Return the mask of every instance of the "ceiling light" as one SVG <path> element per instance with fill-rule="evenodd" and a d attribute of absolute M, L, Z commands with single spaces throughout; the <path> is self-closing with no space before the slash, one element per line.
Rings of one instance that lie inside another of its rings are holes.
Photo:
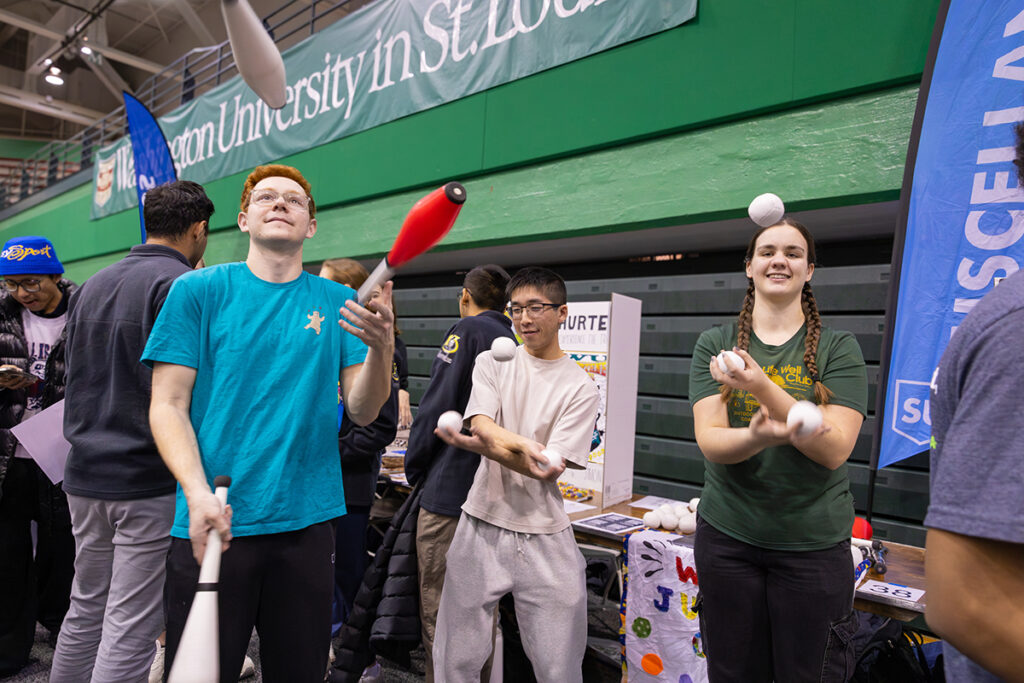
<path fill-rule="evenodd" d="M 80 49 L 81 53 L 87 55 L 91 55 L 93 51 L 89 46 L 85 45 L 83 45 Z"/>
<path fill-rule="evenodd" d="M 49 70 L 51 74 L 55 76 L 60 74 L 61 72 L 60 68 L 56 66 L 51 66 Z"/>
<path fill-rule="evenodd" d="M 48 58 L 47 57 L 44 61 L 44 65 L 46 66 L 50 66 L 53 62 L 52 59 Z"/>
<path fill-rule="evenodd" d="M 64 84 L 64 80 L 60 76 L 53 74 L 47 74 L 44 79 L 48 83 L 58 86 Z"/>

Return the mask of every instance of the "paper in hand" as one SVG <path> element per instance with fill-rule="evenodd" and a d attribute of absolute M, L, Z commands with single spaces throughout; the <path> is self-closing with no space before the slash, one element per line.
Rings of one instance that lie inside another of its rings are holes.
<path fill-rule="evenodd" d="M 51 482 L 57 484 L 63 480 L 65 464 L 70 450 L 70 443 L 64 438 L 63 431 L 64 401 L 62 400 L 10 429 L 12 433 L 25 448 Z"/>

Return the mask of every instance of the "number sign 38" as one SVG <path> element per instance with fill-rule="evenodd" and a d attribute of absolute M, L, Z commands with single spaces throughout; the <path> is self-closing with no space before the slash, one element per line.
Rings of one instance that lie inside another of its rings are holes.
<path fill-rule="evenodd" d="M 900 585 L 872 580 L 867 581 L 857 589 L 858 593 L 865 593 L 891 597 L 916 602 L 924 595 L 925 591 Z"/>

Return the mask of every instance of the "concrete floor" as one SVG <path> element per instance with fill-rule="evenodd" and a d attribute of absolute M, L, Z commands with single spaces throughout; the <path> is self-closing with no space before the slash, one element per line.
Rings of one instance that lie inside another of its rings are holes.
<path fill-rule="evenodd" d="M 590 649 L 584 666 L 586 683 L 619 683 L 621 675 L 615 664 L 618 656 L 618 643 L 613 641 L 617 636 L 619 617 L 617 603 L 603 600 L 600 596 L 590 594 L 589 617 Z M 49 642 L 49 632 L 37 624 L 36 639 L 30 655 L 35 661 L 13 677 L 0 678 L 3 683 L 48 683 L 50 666 L 53 656 L 53 648 Z M 421 647 L 412 653 L 412 667 L 408 671 L 387 660 L 382 660 L 383 683 L 411 683 L 424 681 L 424 654 Z M 247 683 L 258 683 L 262 681 L 259 664 L 259 637 L 254 633 L 250 642 L 248 653 L 256 665 L 256 675 L 243 680 Z M 526 683 L 505 678 L 508 683 Z"/>

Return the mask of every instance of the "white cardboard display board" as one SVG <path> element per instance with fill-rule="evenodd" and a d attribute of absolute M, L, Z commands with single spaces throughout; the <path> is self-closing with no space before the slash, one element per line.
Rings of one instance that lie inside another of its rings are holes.
<path fill-rule="evenodd" d="M 609 302 L 569 302 L 568 315 L 559 332 L 560 347 L 596 381 L 601 397 L 598 417 L 587 470 L 566 469 L 560 480 L 575 486 L 601 492 L 604 508 L 630 499 L 632 495 L 634 451 L 639 360 L 641 300 L 613 293 Z"/>

